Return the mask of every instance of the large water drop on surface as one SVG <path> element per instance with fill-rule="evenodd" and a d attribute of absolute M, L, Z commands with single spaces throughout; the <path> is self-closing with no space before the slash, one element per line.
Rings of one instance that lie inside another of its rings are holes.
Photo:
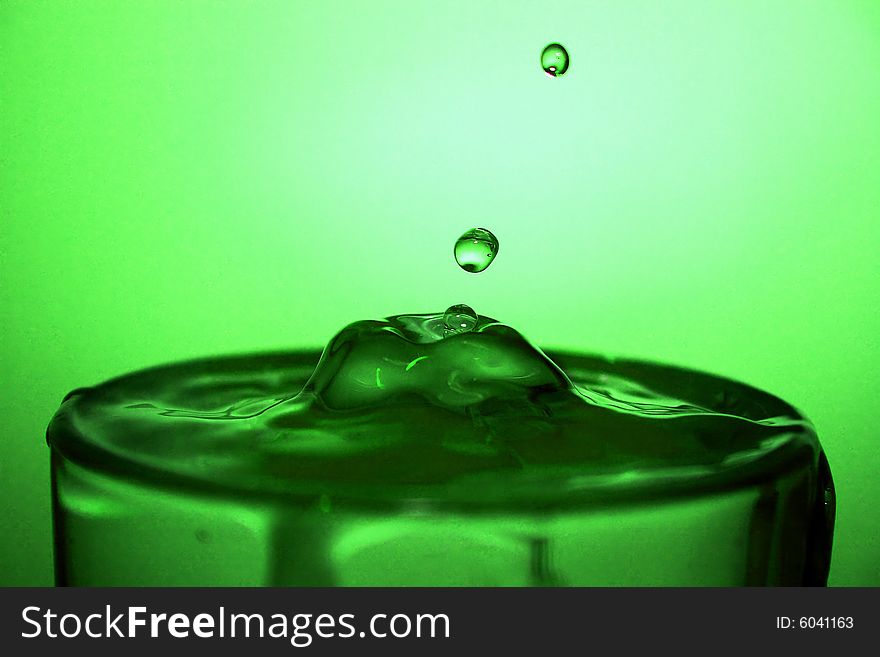
<path fill-rule="evenodd" d="M 541 55 L 541 64 L 543 69 L 546 74 L 552 77 L 557 77 L 562 75 L 567 71 L 570 62 L 567 50 L 561 44 L 553 43 L 545 47 Z"/>
<path fill-rule="evenodd" d="M 476 326 L 478 319 L 477 313 L 471 308 L 464 304 L 458 304 L 450 307 L 444 313 L 443 319 L 446 330 L 453 334 L 469 332 Z"/>
<path fill-rule="evenodd" d="M 488 230 L 484 228 L 474 228 L 464 233 L 455 243 L 454 252 L 456 261 L 461 268 L 470 273 L 478 273 L 483 271 L 492 263 L 499 249 L 499 243 L 496 237 Z"/>

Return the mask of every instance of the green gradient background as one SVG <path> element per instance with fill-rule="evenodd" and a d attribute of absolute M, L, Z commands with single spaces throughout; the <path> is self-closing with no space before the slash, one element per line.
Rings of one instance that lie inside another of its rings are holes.
<path fill-rule="evenodd" d="M 880 5 L 876 2 L 787 0 L 540 2 L 164 2 L 0 2 L 0 322 L 3 430 L 0 434 L 0 584 L 52 583 L 46 424 L 67 390 L 147 365 L 216 353 L 321 345 L 348 321 L 410 311 L 433 311 L 461 301 L 517 327 L 541 345 L 650 358 L 731 376 L 777 393 L 812 416 L 829 456 L 839 492 L 838 524 L 830 584 L 880 585 L 880 460 L 875 417 L 880 396 L 880 274 Z M 502 241 L 498 261 L 479 277 L 459 271 L 450 255 L 455 237 L 475 224 L 490 227 Z M 566 45 L 573 59 L 567 76 L 553 81 L 539 71 L 540 49 L 554 39 Z"/>

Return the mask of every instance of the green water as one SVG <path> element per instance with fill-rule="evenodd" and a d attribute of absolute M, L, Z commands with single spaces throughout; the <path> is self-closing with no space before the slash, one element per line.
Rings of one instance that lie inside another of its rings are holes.
<path fill-rule="evenodd" d="M 445 312 L 443 316 L 443 322 L 448 335 L 458 333 L 468 332 L 474 329 L 477 325 L 479 317 L 475 311 L 470 307 L 464 304 L 458 304 L 449 307 Z"/>
<path fill-rule="evenodd" d="M 833 487 L 819 444 L 810 424 L 782 400 L 733 382 L 675 368 L 562 354 L 549 358 L 515 330 L 461 305 L 440 313 L 355 322 L 336 335 L 322 353 L 299 353 L 215 359 L 148 370 L 71 393 L 49 427 L 55 497 L 57 577 L 61 584 L 419 585 L 822 584 L 827 576 L 834 508 Z"/>
<path fill-rule="evenodd" d="M 570 63 L 569 55 L 566 49 L 561 44 L 553 43 L 546 46 L 541 54 L 541 65 L 545 73 L 551 77 L 556 77 L 564 75 L 568 70 Z"/>
<path fill-rule="evenodd" d="M 457 263 L 461 268 L 470 273 L 478 273 L 484 271 L 494 260 L 498 252 L 499 246 L 498 240 L 492 232 L 484 228 L 475 228 L 467 231 L 459 237 L 454 246 L 454 256 Z"/>

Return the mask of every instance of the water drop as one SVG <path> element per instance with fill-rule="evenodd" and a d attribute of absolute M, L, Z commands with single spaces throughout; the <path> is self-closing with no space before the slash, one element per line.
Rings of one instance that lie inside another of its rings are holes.
<path fill-rule="evenodd" d="M 444 324 L 447 330 L 451 333 L 463 333 L 471 331 L 477 325 L 478 316 L 476 312 L 468 306 L 463 304 L 450 306 L 445 312 L 443 318 Z"/>
<path fill-rule="evenodd" d="M 499 249 L 499 243 L 496 237 L 488 230 L 484 228 L 474 228 L 464 233 L 455 243 L 454 252 L 456 261 L 461 268 L 470 273 L 479 273 L 486 269 L 494 259 Z"/>
<path fill-rule="evenodd" d="M 557 77 L 562 75 L 567 71 L 570 62 L 568 53 L 562 45 L 557 43 L 553 43 L 546 46 L 542 52 L 541 57 L 541 64 L 544 71 L 549 77 Z"/>

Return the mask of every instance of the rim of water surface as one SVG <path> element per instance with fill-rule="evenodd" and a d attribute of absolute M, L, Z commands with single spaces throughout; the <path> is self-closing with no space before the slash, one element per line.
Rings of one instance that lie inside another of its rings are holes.
<path fill-rule="evenodd" d="M 774 395 L 734 380 L 687 368 L 636 359 L 616 358 L 565 350 L 549 350 L 544 352 L 569 375 L 574 384 L 583 386 L 586 372 L 602 372 L 602 376 L 637 382 L 653 390 L 717 412 L 717 394 L 733 393 L 746 405 L 738 409 L 743 418 L 769 418 L 783 416 L 803 424 L 791 435 L 797 438 L 750 461 L 747 468 L 735 467 L 722 472 L 656 480 L 628 486 L 620 477 L 586 474 L 575 486 L 559 487 L 552 496 L 528 498 L 522 481 L 502 472 L 497 483 L 517 485 L 517 495 L 471 501 L 461 497 L 437 496 L 446 489 L 436 484 L 409 485 L 397 483 L 384 487 L 385 494 L 376 495 L 378 485 L 338 486 L 332 494 L 335 503 L 361 508 L 394 506 L 400 509 L 457 508 L 489 512 L 500 509 L 524 511 L 552 508 L 579 508 L 617 503 L 652 502 L 740 488 L 747 485 L 759 485 L 802 467 L 805 458 L 818 459 L 821 447 L 808 419 L 794 407 Z M 135 457 L 116 454 L 76 428 L 76 412 L 80 406 L 88 406 L 97 392 L 133 382 L 159 380 L 175 374 L 180 378 L 221 373 L 278 370 L 299 370 L 302 383 L 310 376 L 323 350 L 301 349 L 204 357 L 150 367 L 115 377 L 92 387 L 78 388 L 67 394 L 47 429 L 46 438 L 54 457 L 59 456 L 81 468 L 127 483 L 137 483 L 160 489 L 185 489 L 187 493 L 250 499 L 310 501 L 323 494 L 319 481 L 307 480 L 301 488 L 278 488 L 243 486 L 240 481 L 219 481 L 152 465 Z M 293 483 L 289 478 L 277 477 L 278 482 Z M 389 489 L 398 494 L 387 495 Z"/>

